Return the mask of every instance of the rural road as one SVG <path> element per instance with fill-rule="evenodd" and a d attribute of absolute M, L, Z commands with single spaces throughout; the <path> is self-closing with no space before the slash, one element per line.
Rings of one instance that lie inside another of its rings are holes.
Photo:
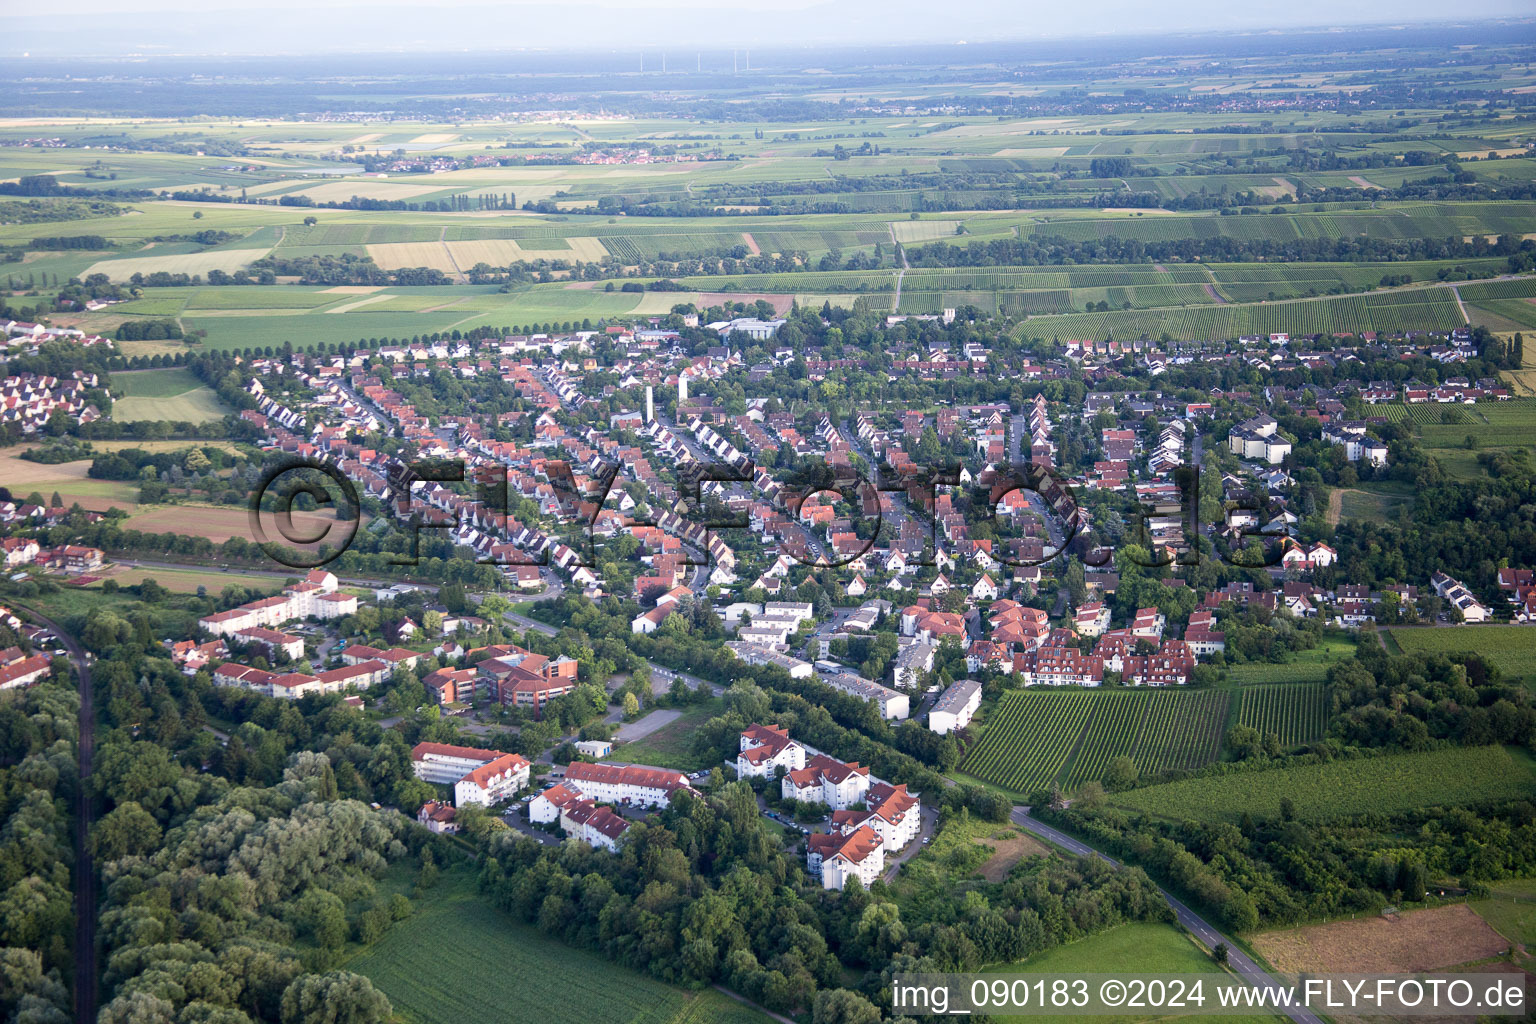
<path fill-rule="evenodd" d="M 1279 982 L 1238 948 L 1232 940 L 1224 936 L 1186 905 L 1159 886 L 1159 890 L 1174 911 L 1178 921 L 1210 949 L 1223 943 L 1228 949 L 1228 966 L 1254 987 L 1264 989 L 1281 987 Z M 1055 829 L 1030 816 L 1028 807 L 1015 806 L 1010 820 L 1036 836 L 1079 856 L 1097 858 L 1117 868 L 1121 866 L 1118 861 Z M 1297 1024 L 1322 1024 L 1321 1018 L 1304 1008 L 1286 1008 L 1282 1011 Z"/>
<path fill-rule="evenodd" d="M 92 674 L 86 655 L 76 639 L 59 625 L 18 602 L 11 601 L 14 606 L 26 612 L 33 621 L 51 630 L 68 652 L 78 674 L 79 713 L 78 767 L 74 845 L 75 849 L 75 900 L 74 979 L 75 1020 L 94 1021 L 97 1015 L 98 981 L 96 946 L 97 912 L 97 878 L 88 843 L 89 834 L 94 821 L 94 807 L 89 785 L 93 761 L 94 721 Z"/>

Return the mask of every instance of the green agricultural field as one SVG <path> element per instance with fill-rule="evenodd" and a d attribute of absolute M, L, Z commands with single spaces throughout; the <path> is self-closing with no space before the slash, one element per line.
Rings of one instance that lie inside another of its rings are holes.
<path fill-rule="evenodd" d="M 1341 496 L 1341 518 L 1360 518 L 1378 520 L 1394 519 L 1404 508 L 1411 507 L 1413 500 L 1412 485 L 1392 483 L 1377 483 L 1344 490 Z"/>
<path fill-rule="evenodd" d="M 1436 627 L 1403 628 L 1394 626 L 1389 632 L 1392 638 L 1405 653 L 1421 652 L 1426 653 L 1474 652 L 1499 669 L 1507 678 L 1531 680 L 1536 678 L 1536 628 L 1524 625 L 1464 625 L 1452 628 Z"/>
<path fill-rule="evenodd" d="M 1491 448 L 1529 446 L 1536 437 L 1536 400 L 1518 399 L 1506 402 L 1484 403 L 1461 409 L 1466 422 L 1451 423 L 1435 422 L 1418 425 L 1416 430 L 1424 447 L 1434 449 L 1463 448 L 1468 437 L 1472 438 L 1477 447 Z M 1440 410 L 1431 410 L 1432 416 Z"/>
<path fill-rule="evenodd" d="M 125 398 L 162 398 L 175 396 L 205 385 L 189 370 L 177 367 L 171 368 L 135 371 L 122 371 L 110 375 L 111 390 Z"/>
<path fill-rule="evenodd" d="M 161 420 L 199 423 L 221 418 L 231 411 L 212 389 L 203 384 L 190 371 L 179 368 L 116 373 L 111 378 L 111 388 L 125 396 L 113 402 L 113 418 L 118 421 Z"/>
<path fill-rule="evenodd" d="M 1325 680 L 1329 667 L 1336 662 L 1353 656 L 1356 646 L 1351 640 L 1331 635 L 1320 641 L 1317 646 L 1294 654 L 1290 661 L 1282 663 L 1255 662 L 1229 665 L 1226 677 L 1232 682 L 1244 685 L 1267 683 L 1290 683 Z"/>
<path fill-rule="evenodd" d="M 425 897 L 414 901 L 415 913 L 346 965 L 349 970 L 366 975 L 389 997 L 396 1013 L 413 1024 L 490 1024 L 537 1021 L 549 1024 L 767 1024 L 769 1018 L 712 989 L 692 993 L 616 965 L 592 952 L 568 947 L 490 906 L 477 893 L 468 872 L 447 874 Z"/>
<path fill-rule="evenodd" d="M 1295 747 L 1321 738 L 1326 727 L 1327 711 L 1323 685 L 1319 683 L 1245 686 L 1238 694 L 1238 723 L 1256 729 L 1262 734 L 1276 734 L 1285 747 Z"/>
<path fill-rule="evenodd" d="M 1023 795 L 1054 782 L 1070 788 L 1100 776 L 1112 757 L 1130 756 L 1145 775 L 1176 768 L 1194 768 L 1215 760 L 1228 719 L 1230 692 L 1223 690 L 1159 690 L 1061 691 L 1011 691 L 1003 697 L 987 719 L 980 741 L 973 746 L 961 767 L 968 775 Z"/>
<path fill-rule="evenodd" d="M 1029 975 L 1036 974 L 1069 975 L 1096 973 L 1122 975 L 1219 974 L 1223 972 L 1186 932 L 1166 924 L 1131 922 L 1049 950 L 1021 962 L 987 967 L 983 973 L 990 975 Z M 1193 1016 L 1128 1014 L 1121 1016 L 1094 1016 L 1092 1020 L 1106 1024 L 1123 1024 L 1151 1020 L 1164 1022 L 1197 1019 Z M 1262 1015 L 1222 1017 L 1236 1024 L 1252 1024 L 1282 1019 Z M 1016 1019 L 1062 1024 L 1078 1019 L 1068 1016 L 1033 1015 Z"/>
<path fill-rule="evenodd" d="M 1536 879 L 1519 879 L 1491 883 L 1491 894 L 1487 899 L 1475 900 L 1469 904 L 1473 910 L 1509 941 L 1526 946 L 1527 954 L 1536 944 Z"/>
<path fill-rule="evenodd" d="M 1500 747 L 1479 747 L 1391 755 L 1281 769 L 1244 771 L 1135 789 L 1110 797 L 1112 805 L 1174 819 L 1237 821 L 1244 812 L 1267 817 L 1278 817 L 1281 797 L 1291 797 L 1301 818 L 1319 820 L 1376 812 L 1389 813 L 1435 806 L 1448 806 L 1527 798 L 1536 792 L 1536 768 L 1529 754 Z"/>

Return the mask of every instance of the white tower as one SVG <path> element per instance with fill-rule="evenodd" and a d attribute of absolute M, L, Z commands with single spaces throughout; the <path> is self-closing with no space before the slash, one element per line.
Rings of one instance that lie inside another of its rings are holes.
<path fill-rule="evenodd" d="M 647 423 L 651 423 L 655 422 L 653 386 L 647 385 L 645 391 L 645 419 Z"/>
<path fill-rule="evenodd" d="M 678 403 L 686 402 L 688 398 L 688 373 L 685 371 L 679 374 L 678 383 Z"/>

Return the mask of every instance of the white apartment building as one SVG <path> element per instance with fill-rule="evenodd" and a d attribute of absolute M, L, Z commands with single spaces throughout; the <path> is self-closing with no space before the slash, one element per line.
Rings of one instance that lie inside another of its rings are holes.
<path fill-rule="evenodd" d="M 931 731 L 943 735 L 966 726 L 979 706 L 982 694 L 982 685 L 978 680 L 966 679 L 955 682 L 942 693 L 929 713 L 928 725 Z"/>
<path fill-rule="evenodd" d="M 682 772 L 637 765 L 623 766 L 574 762 L 567 767 L 564 785 L 580 792 L 585 799 L 599 802 L 647 807 L 665 806 L 677 790 L 690 788 L 686 777 Z"/>
<path fill-rule="evenodd" d="M 884 870 L 884 846 L 878 834 L 869 826 L 861 826 L 846 834 L 836 833 L 813 833 L 808 837 L 807 866 L 811 873 L 820 877 L 824 888 L 842 890 L 850 878 L 856 878 L 867 888 Z"/>
<path fill-rule="evenodd" d="M 788 731 L 781 727 L 755 724 L 740 733 L 736 766 L 738 778 L 772 777 L 780 766 L 788 772 L 803 768 L 805 764 L 805 749 L 789 738 Z"/>
<path fill-rule="evenodd" d="M 822 682 L 834 688 L 877 704 L 881 715 L 885 719 L 900 720 L 908 718 L 910 703 L 907 695 L 852 673 L 844 672 L 823 677 Z"/>
<path fill-rule="evenodd" d="M 787 773 L 781 783 L 781 797 L 802 802 L 825 804 L 837 811 L 864 801 L 870 786 L 869 769 L 856 763 L 846 763 L 818 753 L 808 760 L 804 767 Z"/>
<path fill-rule="evenodd" d="M 412 749 L 413 771 L 418 778 L 433 784 L 454 785 L 456 806 L 463 806 L 467 803 L 493 804 L 514 794 L 528 784 L 531 764 L 520 755 L 476 748 L 423 742 Z"/>

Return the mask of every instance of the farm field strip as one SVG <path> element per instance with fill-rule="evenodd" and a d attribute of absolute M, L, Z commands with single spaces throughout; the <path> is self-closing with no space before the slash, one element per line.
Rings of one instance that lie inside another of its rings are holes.
<path fill-rule="evenodd" d="M 1238 718 L 1239 724 L 1252 727 L 1262 733 L 1274 733 L 1285 746 L 1295 746 L 1321 738 L 1326 726 L 1326 712 L 1324 688 L 1322 683 L 1262 685 L 1248 687 L 1241 691 Z"/>
<path fill-rule="evenodd" d="M 1100 777 L 1111 758 L 1130 756 L 1144 775 L 1201 766 L 1217 756 L 1230 705 L 1229 691 L 1137 690 L 1101 691 L 1011 691 L 996 705 L 979 741 L 961 767 L 968 774 L 1022 794 L 1057 781 L 1070 788 Z"/>
<path fill-rule="evenodd" d="M 1258 816 L 1278 816 L 1282 797 L 1288 796 L 1295 802 L 1299 818 L 1319 820 L 1375 812 L 1381 813 L 1528 798 L 1535 780 L 1529 755 L 1511 752 L 1501 747 L 1475 747 L 1378 756 L 1263 771 L 1251 771 L 1181 781 L 1135 789 L 1110 798 L 1115 805 L 1167 818 L 1210 821 L 1237 821 L 1245 811 Z"/>

